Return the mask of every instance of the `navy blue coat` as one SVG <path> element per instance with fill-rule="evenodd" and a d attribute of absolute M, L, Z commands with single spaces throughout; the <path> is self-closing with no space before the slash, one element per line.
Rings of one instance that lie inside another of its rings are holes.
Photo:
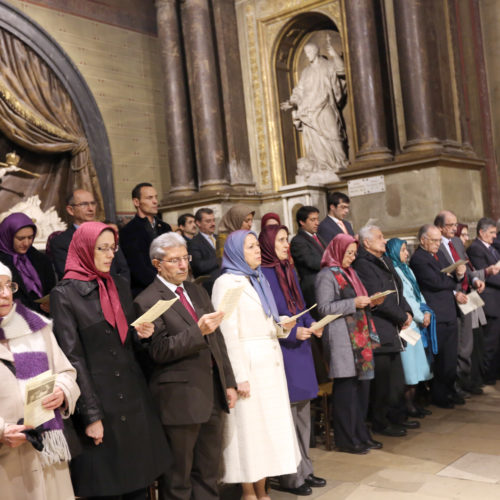
<path fill-rule="evenodd" d="M 316 376 L 310 341 L 301 341 L 296 338 L 297 329 L 299 326 L 308 328 L 314 321 L 311 314 L 307 313 L 297 319 L 297 324 L 291 331 L 289 335 L 286 339 L 279 339 L 284 360 L 284 364 L 287 381 L 290 400 L 292 403 L 316 398 L 318 391 L 318 384 Z M 275 268 L 260 268 L 269 282 L 278 310 L 279 315 L 293 316 L 294 314 L 288 308 L 284 294 L 279 283 Z M 296 282 L 300 292 L 297 275 L 294 273 Z"/>
<path fill-rule="evenodd" d="M 325 242 L 327 244 L 338 234 L 343 234 L 343 232 L 339 225 L 328 215 L 320 222 L 318 229 L 318 234 Z M 349 221 L 343 220 L 346 229 L 351 236 L 354 236 L 354 232 L 352 226 Z"/>

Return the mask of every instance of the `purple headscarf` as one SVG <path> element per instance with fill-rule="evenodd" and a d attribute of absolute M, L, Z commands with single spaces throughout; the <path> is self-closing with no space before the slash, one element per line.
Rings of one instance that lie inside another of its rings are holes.
<path fill-rule="evenodd" d="M 23 213 L 13 213 L 4 219 L 0 226 L 0 251 L 4 252 L 12 257 L 14 266 L 21 276 L 28 292 L 33 292 L 40 298 L 43 294 L 43 290 L 41 282 L 37 272 L 26 254 L 20 254 L 15 251 L 13 246 L 14 236 L 19 230 L 25 227 L 32 227 L 34 231 L 34 236 L 36 236 L 37 229 L 31 218 Z"/>
<path fill-rule="evenodd" d="M 258 295 L 265 313 L 268 316 L 272 316 L 277 323 L 280 321 L 278 311 L 270 285 L 266 278 L 262 272 L 260 266 L 255 269 L 251 269 L 244 257 L 244 243 L 247 235 L 252 234 L 257 239 L 256 233 L 246 230 L 238 230 L 229 234 L 224 246 L 224 252 L 222 262 L 222 273 L 231 273 L 233 274 L 247 276 Z"/>

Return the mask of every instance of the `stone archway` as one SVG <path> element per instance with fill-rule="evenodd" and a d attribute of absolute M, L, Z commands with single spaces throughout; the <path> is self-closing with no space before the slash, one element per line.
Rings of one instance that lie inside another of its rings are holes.
<path fill-rule="evenodd" d="M 111 151 L 105 126 L 97 104 L 83 77 L 72 61 L 59 44 L 40 26 L 20 11 L 2 0 L 0 0 L 0 28 L 11 34 L 19 39 L 41 58 L 57 77 L 69 95 L 79 115 L 89 146 L 90 152 L 97 174 L 104 204 L 104 210 L 107 218 L 114 220 L 115 216 L 115 199 L 113 183 Z"/>
<path fill-rule="evenodd" d="M 331 35 L 333 39 L 332 43 L 341 49 L 341 43 L 339 31 L 332 19 L 323 14 L 315 12 L 306 12 L 293 17 L 282 29 L 278 36 L 274 56 L 274 66 L 277 89 L 278 102 L 285 102 L 290 96 L 293 88 L 296 84 L 301 70 L 306 63 L 305 57 L 301 54 L 303 46 L 309 41 L 314 41 L 320 48 L 324 48 L 327 34 Z M 281 137 L 286 184 L 294 184 L 297 167 L 297 158 L 303 156 L 301 140 L 299 133 L 294 127 L 290 112 L 280 111 Z"/>

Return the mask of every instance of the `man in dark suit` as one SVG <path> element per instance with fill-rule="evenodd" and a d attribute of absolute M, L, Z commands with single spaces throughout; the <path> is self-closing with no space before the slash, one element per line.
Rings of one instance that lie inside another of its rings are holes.
<path fill-rule="evenodd" d="M 120 231 L 120 245 L 125 255 L 131 274 L 131 285 L 133 297 L 135 296 L 148 286 L 155 279 L 156 271 L 151 262 L 149 255 L 149 247 L 154 238 L 171 230 L 171 226 L 158 218 L 158 197 L 156 189 L 149 183 L 139 183 L 132 191 L 132 200 L 137 212 L 133 219 Z"/>
<path fill-rule="evenodd" d="M 159 408 L 161 420 L 172 452 L 173 462 L 171 470 L 162 483 L 161 488 L 165 499 L 192 500 L 219 499 L 217 483 L 222 446 L 223 411 L 228 412 L 236 402 L 236 383 L 228 357 L 223 337 L 218 328 L 224 313 L 214 312 L 209 296 L 203 287 L 187 281 L 190 257 L 184 239 L 174 232 L 156 237 L 151 246 L 151 256 L 158 273 L 154 281 L 135 300 L 137 314 L 143 314 L 159 300 L 179 299 L 155 321 L 155 329 L 149 349 L 150 356 L 155 364 L 150 383 L 152 394 Z"/>
<path fill-rule="evenodd" d="M 473 340 L 473 327 L 472 317 L 475 312 L 464 315 L 459 309 L 458 314 L 458 341 L 457 390 L 461 396 L 467 396 L 463 391 L 479 395 L 484 391 L 479 387 L 473 386 L 471 379 Z M 458 224 L 456 215 L 450 211 L 444 210 L 435 217 L 434 224 L 440 231 L 442 235 L 440 249 L 449 265 L 461 260 L 469 260 L 461 239 L 455 236 Z M 457 283 L 454 294 L 457 304 L 465 304 L 468 300 L 466 294 L 474 288 L 481 294 L 484 289 L 484 272 L 468 269 L 461 283 Z"/>
<path fill-rule="evenodd" d="M 328 215 L 323 219 L 319 225 L 318 232 L 319 235 L 327 245 L 337 234 L 344 233 L 354 236 L 354 232 L 352 226 L 345 218 L 348 215 L 350 206 L 350 200 L 348 196 L 340 192 L 335 192 L 328 194 L 327 200 L 328 208 Z"/>
<path fill-rule="evenodd" d="M 388 436 L 400 437 L 406 435 L 406 429 L 419 427 L 418 421 L 406 421 L 406 406 L 404 400 L 404 376 L 400 353 L 403 349 L 403 344 L 399 336 L 400 329 L 408 327 L 412 321 L 412 310 L 403 295 L 402 283 L 392 263 L 391 259 L 385 256 L 386 244 L 382 231 L 377 226 L 366 226 L 359 231 L 360 244 L 357 257 L 353 264 L 369 295 L 382 291 L 395 290 L 395 293 L 388 295 L 382 303 L 373 307 L 372 315 L 376 330 L 380 339 L 380 346 L 374 351 L 375 367 L 375 376 L 372 382 L 371 405 L 371 418 L 373 431 Z"/>
<path fill-rule="evenodd" d="M 421 227 L 418 234 L 420 245 L 414 253 L 410 260 L 410 265 L 416 277 L 419 287 L 429 306 L 434 312 L 436 316 L 436 329 L 438 345 L 438 352 L 434 359 L 434 377 L 431 388 L 432 401 L 435 405 L 445 408 L 453 408 L 455 404 L 465 404 L 464 399 L 455 391 L 458 342 L 457 308 L 454 293 L 457 283 L 461 283 L 466 272 L 465 264 L 460 265 L 453 274 L 445 274 L 440 271 L 449 265 L 443 253 L 439 249 L 441 242 L 441 233 L 436 226 L 428 224 Z"/>
<path fill-rule="evenodd" d="M 495 222 L 488 218 L 483 218 L 478 221 L 477 228 L 477 237 L 468 248 L 467 253 L 473 266 L 479 269 L 485 269 L 486 277 L 486 287 L 482 297 L 485 303 L 484 307 L 487 323 L 483 328 L 483 372 L 484 382 L 488 385 L 495 385 L 500 368 L 500 274 L 497 274 L 499 266 L 497 265 L 500 260 L 500 253 L 492 246 L 497 234 Z"/>
<path fill-rule="evenodd" d="M 195 221 L 195 216 L 190 213 L 186 213 L 179 216 L 177 221 L 178 229 L 183 237 L 188 242 L 196 235 L 197 231 L 197 227 Z"/>
<path fill-rule="evenodd" d="M 49 244 L 49 252 L 54 268 L 59 279 L 63 277 L 68 250 L 74 233 L 79 226 L 85 222 L 96 221 L 96 210 L 97 204 L 92 193 L 82 189 L 77 189 L 68 196 L 66 210 L 69 215 L 73 218 L 73 223 L 69 225 L 68 229 L 62 232 L 52 239 Z M 130 272 L 124 254 L 119 248 L 113 260 L 110 273 L 116 276 L 121 276 L 130 282 Z"/>
<path fill-rule="evenodd" d="M 195 214 L 195 222 L 199 231 L 188 243 L 188 250 L 192 257 L 191 268 L 195 279 L 201 276 L 209 276 L 202 283 L 206 290 L 211 295 L 214 281 L 220 274 L 220 270 L 216 255 L 215 217 L 213 210 L 209 208 L 199 208 Z"/>

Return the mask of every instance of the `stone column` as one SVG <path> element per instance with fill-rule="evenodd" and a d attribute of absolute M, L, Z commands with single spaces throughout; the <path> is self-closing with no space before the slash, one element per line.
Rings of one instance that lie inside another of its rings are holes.
<path fill-rule="evenodd" d="M 187 90 L 187 86 L 181 41 L 180 24 L 178 13 L 177 0 L 156 0 L 158 33 L 161 50 L 161 60 L 164 78 L 166 128 L 171 185 L 170 194 L 188 195 L 196 192 L 195 177 L 195 166 Z"/>
<path fill-rule="evenodd" d="M 425 150 L 441 148 L 441 138 L 443 134 L 442 111 L 442 105 L 440 97 L 440 78 L 438 54 L 433 22 L 432 16 L 434 0 L 423 0 L 417 1 L 394 1 L 394 8 L 398 54 L 407 141 L 404 146 L 405 150 Z"/>
<path fill-rule="evenodd" d="M 344 5 L 346 18 L 350 68 L 353 94 L 352 98 L 354 106 L 358 148 L 356 158 L 363 160 L 380 160 L 393 158 L 388 146 L 386 118 L 383 101 L 383 92 L 377 38 L 373 0 L 345 0 Z"/>
<path fill-rule="evenodd" d="M 199 185 L 200 190 L 213 190 L 223 188 L 229 185 L 229 173 L 227 167 L 227 156 L 223 130 L 223 107 L 221 102 L 214 37 L 214 29 L 211 19 L 210 4 L 208 0 L 184 0 L 181 7 L 181 14 L 186 56 L 188 64 L 188 78 L 191 101 L 191 108 L 197 160 Z"/>

